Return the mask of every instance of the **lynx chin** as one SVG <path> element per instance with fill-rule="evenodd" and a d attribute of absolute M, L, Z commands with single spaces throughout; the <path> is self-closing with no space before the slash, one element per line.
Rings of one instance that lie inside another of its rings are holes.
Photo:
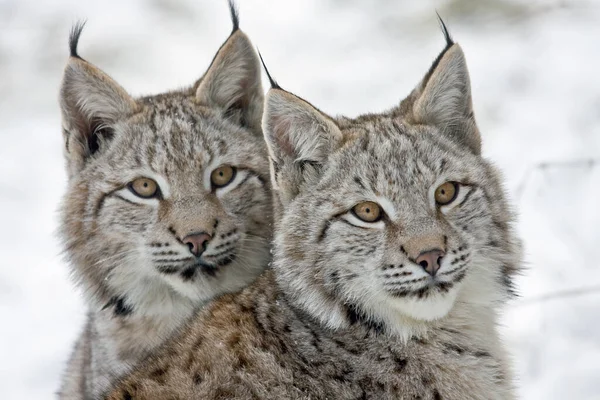
<path fill-rule="evenodd" d="M 281 212 L 276 215 L 273 267 L 240 293 L 225 295 L 201 311 L 181 334 L 123 380 L 108 398 L 113 399 L 456 399 L 515 399 L 508 357 L 496 328 L 500 309 L 513 292 L 512 280 L 520 265 L 520 244 L 513 231 L 513 216 L 506 202 L 497 170 L 481 156 L 480 134 L 474 119 L 467 62 L 460 46 L 452 41 L 442 22 L 447 44 L 417 87 L 399 104 L 380 114 L 366 114 L 356 118 L 330 117 L 304 100 L 282 89 L 272 80 L 266 100 L 263 129 L 269 151 L 274 192 Z"/>
<path fill-rule="evenodd" d="M 67 64 L 60 93 L 66 161 L 69 181 L 62 208 L 61 234 L 75 280 L 83 290 L 89 311 L 86 325 L 76 344 L 58 395 L 63 399 L 101 399 L 114 382 L 176 332 L 197 310 L 217 295 L 237 291 L 253 281 L 268 264 L 271 235 L 271 200 L 267 151 L 260 128 L 264 96 L 260 81 L 261 65 L 247 36 L 239 30 L 237 13 L 230 2 L 234 27 L 232 33 L 217 53 L 205 74 L 191 87 L 154 96 L 134 98 L 106 74 L 79 56 L 76 50 L 83 25 L 75 26 L 70 37 L 71 56 Z"/>

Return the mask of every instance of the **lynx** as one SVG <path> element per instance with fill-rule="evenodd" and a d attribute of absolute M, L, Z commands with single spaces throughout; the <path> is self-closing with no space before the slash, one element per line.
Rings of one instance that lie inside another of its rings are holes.
<path fill-rule="evenodd" d="M 205 74 L 191 88 L 135 99 L 107 75 L 78 55 L 77 47 L 83 25 L 75 26 L 70 37 L 70 55 L 60 92 L 66 160 L 69 182 L 62 209 L 62 236 L 76 282 L 83 288 L 89 311 L 87 321 L 69 362 L 59 394 L 63 399 L 99 399 L 110 389 L 112 383 L 176 332 L 195 311 L 217 295 L 242 289 L 257 277 L 270 260 L 269 247 L 272 235 L 269 166 L 261 126 L 264 93 L 260 81 L 261 65 L 249 39 L 239 28 L 237 12 L 231 2 L 233 32 L 219 50 Z"/>
<path fill-rule="evenodd" d="M 447 44 L 421 82 L 399 105 L 382 114 L 367 114 L 357 118 L 329 117 L 307 102 L 282 89 L 273 79 L 266 100 L 263 130 L 269 150 L 273 188 L 282 213 L 276 217 L 273 267 L 240 293 L 225 295 L 203 310 L 180 335 L 121 382 L 108 398 L 122 399 L 513 399 L 514 394 L 508 358 L 496 328 L 500 306 L 512 295 L 512 279 L 520 266 L 520 244 L 513 231 L 513 216 L 504 197 L 498 171 L 481 156 L 480 136 L 473 114 L 469 77 L 464 53 L 443 27 Z"/>

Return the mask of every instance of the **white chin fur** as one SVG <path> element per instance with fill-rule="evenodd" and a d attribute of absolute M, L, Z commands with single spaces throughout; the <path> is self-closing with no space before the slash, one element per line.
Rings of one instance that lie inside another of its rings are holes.
<path fill-rule="evenodd" d="M 424 299 L 414 298 L 392 298 L 390 301 L 392 308 L 404 315 L 417 320 L 431 321 L 445 317 L 453 307 L 459 289 L 456 285 L 446 293 L 438 293 L 431 295 Z"/>

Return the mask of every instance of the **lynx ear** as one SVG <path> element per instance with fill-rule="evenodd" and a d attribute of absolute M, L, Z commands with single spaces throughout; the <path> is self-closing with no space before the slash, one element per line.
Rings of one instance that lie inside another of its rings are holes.
<path fill-rule="evenodd" d="M 460 46 L 452 41 L 444 24 L 440 20 L 447 42 L 447 46 L 437 58 L 422 81 L 405 102 L 409 101 L 412 120 L 416 123 L 435 126 L 442 132 L 457 142 L 468 147 L 474 154 L 480 154 L 481 148 L 480 134 L 476 125 L 473 113 L 470 82 L 465 56 Z"/>
<path fill-rule="evenodd" d="M 273 183 L 276 190 L 280 190 L 285 204 L 301 191 L 303 185 L 311 183 L 318 177 L 322 165 L 326 162 L 328 155 L 338 147 L 342 139 L 342 133 L 333 120 L 307 102 L 296 96 L 276 87 L 268 91 L 263 119 L 263 129 L 272 162 L 272 169 Z"/>
<path fill-rule="evenodd" d="M 261 118 L 263 107 L 263 92 L 261 84 L 260 67 L 258 58 L 248 37 L 238 29 L 234 18 L 234 31 L 217 53 L 211 65 L 197 86 L 196 97 L 199 102 L 222 109 L 225 115 L 243 126 L 247 127 L 258 135 L 261 135 Z"/>
<path fill-rule="evenodd" d="M 119 119 L 131 114 L 136 110 L 136 103 L 121 86 L 100 70 L 77 55 L 77 44 L 84 25 L 76 25 L 71 32 L 70 39 L 71 56 L 66 66 L 60 91 L 60 102 L 65 140 L 65 153 L 68 161 L 69 177 L 83 168 L 88 157 L 100 150 L 102 144 L 111 139 L 113 135 L 113 126 Z"/>

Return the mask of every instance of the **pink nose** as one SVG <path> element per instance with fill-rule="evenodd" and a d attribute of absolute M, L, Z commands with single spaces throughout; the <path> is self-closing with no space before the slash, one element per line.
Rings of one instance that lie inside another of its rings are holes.
<path fill-rule="evenodd" d="M 201 233 L 197 233 L 191 234 L 183 238 L 182 242 L 188 245 L 191 253 L 198 257 L 203 253 L 211 237 L 209 234 L 203 232 Z"/>
<path fill-rule="evenodd" d="M 429 250 L 430 251 L 423 252 L 416 258 L 416 263 L 423 267 L 423 268 L 429 275 L 434 276 L 439 269 L 441 265 L 442 259 L 445 255 L 443 251 L 439 249 Z"/>

